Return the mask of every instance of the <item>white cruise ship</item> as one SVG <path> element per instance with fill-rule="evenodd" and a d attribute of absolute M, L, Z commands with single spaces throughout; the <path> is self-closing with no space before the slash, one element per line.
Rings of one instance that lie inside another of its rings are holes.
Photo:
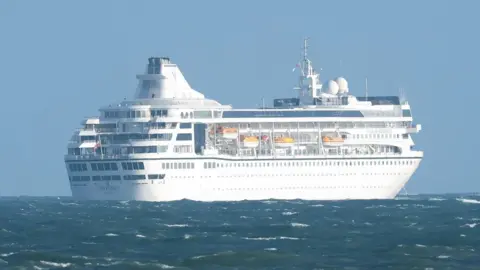
<path fill-rule="evenodd" d="M 409 103 L 397 96 L 370 96 L 356 97 L 350 94 L 346 78 L 340 77 L 322 84 L 307 55 L 307 43 L 305 39 L 303 58 L 296 68 L 300 74 L 297 97 L 273 100 L 273 106 L 253 109 L 236 109 L 205 97 L 190 86 L 177 65 L 165 57 L 149 57 L 145 74 L 137 75 L 139 82 L 134 99 L 108 105 L 100 109 L 100 116 L 85 119 L 80 129 L 76 130 L 68 145 L 68 153 L 64 158 L 74 199 L 165 201 L 186 199 L 201 201 L 224 201 L 278 199 L 327 200 L 367 199 L 392 199 L 397 195 L 414 173 L 422 160 L 423 152 L 414 149 L 411 134 L 419 132 L 422 126 L 414 124 Z"/>

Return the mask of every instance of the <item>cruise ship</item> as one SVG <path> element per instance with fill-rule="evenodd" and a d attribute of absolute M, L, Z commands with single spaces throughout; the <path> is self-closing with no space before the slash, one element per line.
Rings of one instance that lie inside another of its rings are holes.
<path fill-rule="evenodd" d="M 138 84 L 134 98 L 100 108 L 99 116 L 84 119 L 68 143 L 68 151 L 64 158 L 73 198 L 83 200 L 116 200 L 171 201 L 185 199 L 199 201 L 228 201 L 273 199 L 330 200 L 393 199 L 399 193 L 415 172 L 423 157 L 423 152 L 415 149 L 411 135 L 420 131 L 422 126 L 414 124 L 409 103 L 400 96 L 355 96 L 350 93 L 347 81 L 343 76 L 322 82 L 307 56 L 307 38 L 303 45 L 301 59 L 294 70 L 300 74 L 298 84 L 292 97 L 274 99 L 271 106 L 262 105 L 254 109 L 237 109 L 208 98 L 191 87 L 176 64 L 167 57 L 150 57 L 144 73 L 136 76 Z"/>

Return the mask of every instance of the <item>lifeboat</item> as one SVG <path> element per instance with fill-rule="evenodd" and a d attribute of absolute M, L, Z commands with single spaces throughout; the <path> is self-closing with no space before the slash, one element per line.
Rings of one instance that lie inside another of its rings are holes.
<path fill-rule="evenodd" d="M 243 147 L 250 148 L 255 148 L 259 145 L 259 141 L 257 137 L 251 136 L 247 136 L 243 138 L 242 143 Z"/>
<path fill-rule="evenodd" d="M 226 139 L 236 139 L 238 135 L 238 131 L 236 128 L 220 127 L 218 127 L 216 132 L 217 136 L 219 136 Z"/>
<path fill-rule="evenodd" d="M 325 146 L 338 146 L 343 144 L 344 143 L 344 139 L 340 137 L 322 136 L 322 141 Z"/>
<path fill-rule="evenodd" d="M 288 147 L 292 147 L 294 144 L 294 139 L 290 137 L 276 137 L 274 141 L 276 146 L 279 147 L 283 147 L 287 148 Z"/>
<path fill-rule="evenodd" d="M 263 135 L 262 134 L 261 139 L 263 142 L 267 142 L 269 140 L 269 136 L 267 135 Z"/>

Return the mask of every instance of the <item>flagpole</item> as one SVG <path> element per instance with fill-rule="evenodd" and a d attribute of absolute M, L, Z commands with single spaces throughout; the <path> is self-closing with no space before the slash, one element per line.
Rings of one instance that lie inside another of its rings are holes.
<path fill-rule="evenodd" d="M 102 147 L 103 149 L 101 140 L 101 136 L 99 133 L 98 137 L 99 135 L 99 140 L 100 152 L 101 156 L 103 156 L 103 152 Z"/>

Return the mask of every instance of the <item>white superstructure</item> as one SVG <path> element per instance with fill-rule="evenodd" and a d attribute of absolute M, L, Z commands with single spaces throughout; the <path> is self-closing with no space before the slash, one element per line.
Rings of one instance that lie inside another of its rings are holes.
<path fill-rule="evenodd" d="M 297 97 L 274 100 L 273 108 L 236 109 L 206 98 L 190 86 L 175 63 L 164 57 L 150 57 L 145 74 L 137 75 L 139 83 L 134 99 L 100 108 L 100 117 L 88 118 L 82 122 L 83 127 L 75 132 L 69 144 L 65 160 L 73 197 L 77 199 L 166 201 L 186 199 L 204 201 L 280 199 L 333 200 L 356 199 L 389 199 L 395 197 L 415 172 L 423 156 L 423 152 L 414 150 L 411 135 L 420 131 L 420 125 L 414 125 L 409 104 L 396 96 L 379 97 L 375 96 L 356 97 L 351 95 L 346 78 L 339 77 L 322 84 L 307 55 L 307 45 L 305 40 L 304 57 L 297 67 L 300 71 Z"/>

